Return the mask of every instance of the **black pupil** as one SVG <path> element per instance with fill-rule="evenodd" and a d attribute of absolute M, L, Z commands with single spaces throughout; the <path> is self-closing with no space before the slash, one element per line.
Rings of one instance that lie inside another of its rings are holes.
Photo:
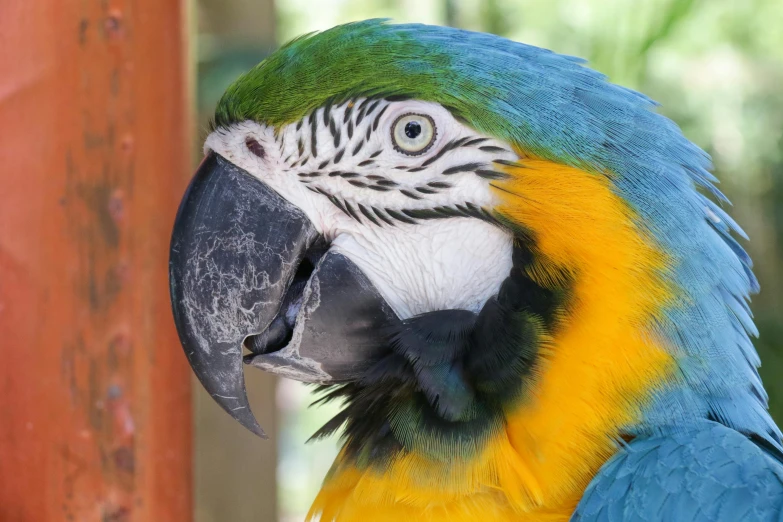
<path fill-rule="evenodd" d="M 422 129 L 420 123 L 417 121 L 411 121 L 406 124 L 404 130 L 405 134 L 408 138 L 413 139 L 417 138 L 421 133 Z"/>

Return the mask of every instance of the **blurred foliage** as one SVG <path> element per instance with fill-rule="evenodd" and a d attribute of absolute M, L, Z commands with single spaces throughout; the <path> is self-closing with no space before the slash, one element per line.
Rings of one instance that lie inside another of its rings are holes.
<path fill-rule="evenodd" d="M 279 427 L 278 495 L 281 520 L 299 521 L 303 519 L 321 485 L 324 476 L 337 455 L 339 442 L 334 438 L 308 442 L 310 437 L 339 411 L 339 404 L 330 404 L 309 408 L 315 397 L 311 392 L 312 386 L 281 378 L 278 385 L 277 401 L 281 417 Z"/>
<path fill-rule="evenodd" d="M 783 277 L 779 269 L 783 255 L 783 99 L 783 2 L 779 0 L 514 0 L 320 0 L 316 10 L 310 0 L 277 0 L 278 44 L 298 35 L 353 20 L 376 17 L 456 26 L 493 33 L 563 53 L 588 58 L 590 66 L 606 74 L 612 81 L 642 91 L 662 104 L 660 111 L 677 122 L 688 137 L 712 154 L 721 187 L 735 205 L 731 212 L 753 239 L 745 245 L 754 259 L 762 290 L 752 303 L 761 335 L 756 345 L 763 359 L 762 376 L 771 399 L 771 408 L 779 423 L 783 419 Z M 303 409 L 309 398 L 301 385 L 290 383 L 281 388 L 283 416 L 281 435 L 281 510 L 293 520 L 301 519 L 336 451 L 336 440 L 320 441 L 302 452 L 302 444 L 334 410 Z M 245 63 L 249 56 L 241 56 L 232 67 Z M 221 73 L 215 88 L 227 80 Z"/>

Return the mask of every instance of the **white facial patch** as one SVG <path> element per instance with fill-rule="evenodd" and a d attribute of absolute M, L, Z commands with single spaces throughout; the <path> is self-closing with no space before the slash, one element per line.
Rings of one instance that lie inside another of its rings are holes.
<path fill-rule="evenodd" d="M 518 160 L 517 156 L 506 144 L 480 134 L 460 123 L 439 104 L 416 101 L 389 101 L 381 99 L 359 99 L 316 110 L 302 120 L 278 130 L 250 121 L 215 130 L 206 140 L 205 151 L 214 151 L 261 180 L 303 211 L 331 245 L 361 268 L 401 319 L 432 310 L 457 309 L 479 311 L 488 298 L 495 294 L 511 268 L 512 236 L 492 221 L 490 211 L 497 202 L 489 184 L 502 175 L 497 169 L 497 162 Z"/>

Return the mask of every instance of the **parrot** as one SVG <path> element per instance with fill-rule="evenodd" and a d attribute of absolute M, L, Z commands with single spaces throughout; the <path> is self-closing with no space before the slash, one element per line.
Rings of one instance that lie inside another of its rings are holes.
<path fill-rule="evenodd" d="M 204 156 L 179 206 L 172 233 L 169 269 L 173 317 L 189 364 L 211 397 L 244 427 L 265 437 L 248 404 L 243 369 L 251 367 L 318 386 L 316 405 L 336 401 L 342 409 L 312 437 L 340 435 L 341 447 L 306 518 L 323 522 L 465 521 L 783 521 L 783 449 L 780 430 L 770 415 L 752 337 L 757 336 L 748 302 L 759 288 L 750 259 L 737 239 L 748 237 L 728 213 L 709 159 L 646 95 L 612 83 L 580 59 L 488 34 L 452 28 L 374 19 L 349 23 L 293 39 L 234 81 L 220 98 L 204 146 Z"/>

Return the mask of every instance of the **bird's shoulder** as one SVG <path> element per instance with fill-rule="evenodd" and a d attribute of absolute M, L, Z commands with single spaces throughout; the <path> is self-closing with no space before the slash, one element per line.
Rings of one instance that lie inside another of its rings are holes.
<path fill-rule="evenodd" d="M 705 421 L 695 426 L 668 434 L 635 439 L 606 463 L 587 488 L 572 518 L 572 522 L 689 521 L 741 522 L 746 521 L 783 522 L 783 454 L 777 444 L 756 436 L 748 436 L 715 422 Z"/>

